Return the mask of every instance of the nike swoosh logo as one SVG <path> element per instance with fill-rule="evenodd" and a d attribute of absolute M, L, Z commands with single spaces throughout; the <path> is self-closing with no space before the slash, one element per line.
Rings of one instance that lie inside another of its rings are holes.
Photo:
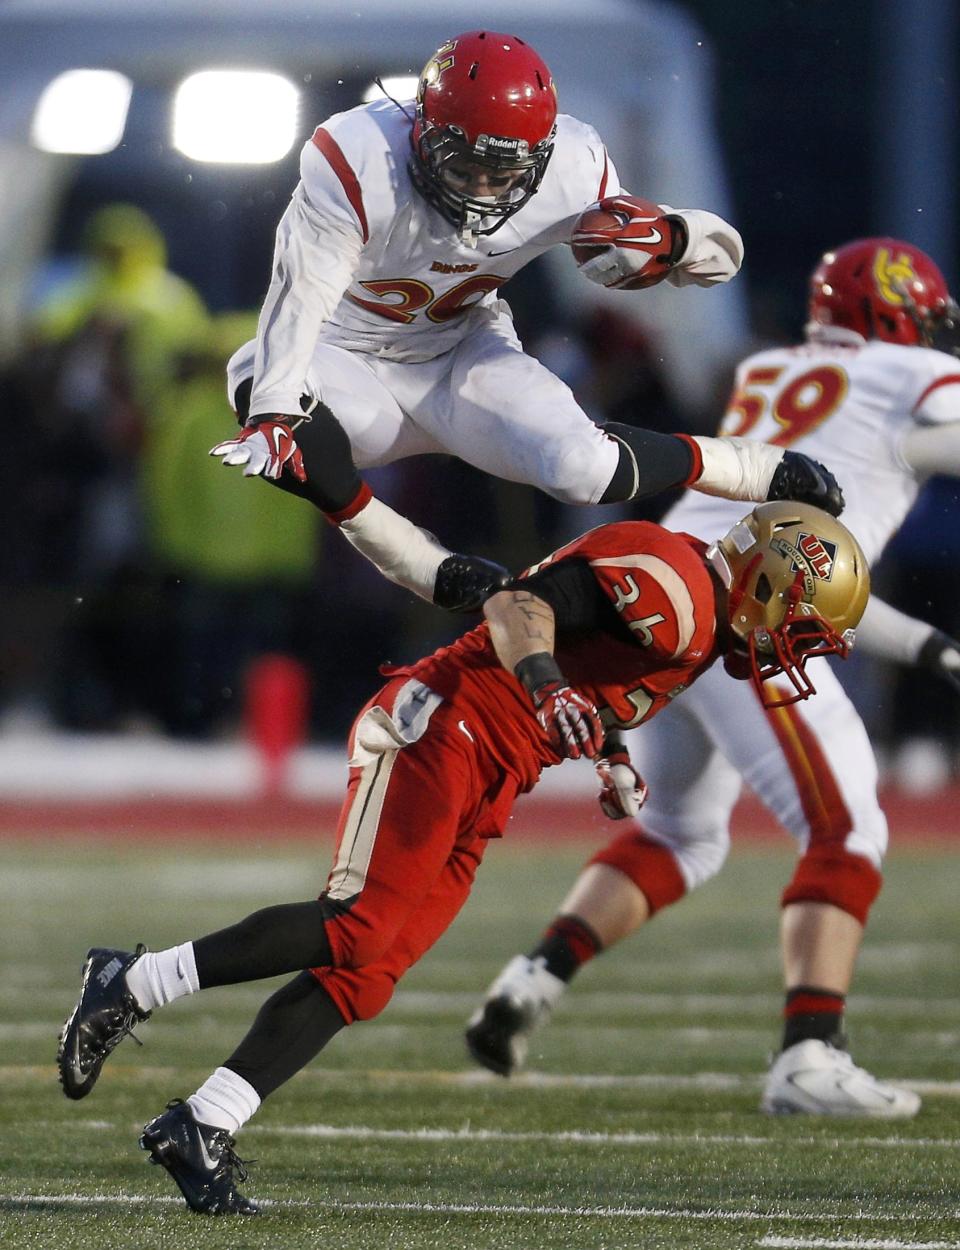
<path fill-rule="evenodd" d="M 468 738 L 471 742 L 475 742 L 475 740 L 468 728 L 465 721 L 461 719 L 458 723 L 458 727 Z"/>
<path fill-rule="evenodd" d="M 786 1075 L 786 1082 L 806 1094 L 816 1094 L 805 1086 L 801 1078 L 807 1075 L 817 1076 L 817 1070 L 803 1070 Z M 848 1090 L 847 1085 L 850 1078 L 843 1076 L 834 1078 L 834 1087 L 854 1104 L 858 1103 Z M 882 1099 L 889 1105 L 893 1105 L 896 1100 L 895 1096 L 887 1093 L 879 1088 L 873 1088 L 873 1094 Z"/>
<path fill-rule="evenodd" d="M 487 257 L 497 257 L 509 254 L 520 249 L 516 248 L 507 249 L 500 251 L 491 251 L 487 253 Z"/>
<path fill-rule="evenodd" d="M 281 445 L 285 437 L 285 431 L 278 427 L 274 427 L 273 434 L 276 451 L 278 457 L 282 452 L 282 447 Z"/>
<path fill-rule="evenodd" d="M 75 1031 L 72 1052 L 69 1058 L 69 1064 L 78 1083 L 81 1083 L 85 1076 L 81 1065 L 80 1056 L 80 1044 L 79 1031 Z"/>
<path fill-rule="evenodd" d="M 202 1133 L 198 1133 L 200 1152 L 204 1165 L 208 1171 L 212 1171 L 216 1170 L 219 1161 L 212 1158 L 209 1154 L 205 1140 Z"/>
<path fill-rule="evenodd" d="M 663 238 L 662 233 L 656 229 L 652 229 L 645 237 L 635 236 L 631 236 L 625 241 L 629 243 L 650 244 L 655 244 L 660 242 Z"/>

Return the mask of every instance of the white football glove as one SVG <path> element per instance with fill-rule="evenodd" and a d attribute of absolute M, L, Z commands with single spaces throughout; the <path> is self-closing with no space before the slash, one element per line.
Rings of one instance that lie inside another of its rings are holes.
<path fill-rule="evenodd" d="M 301 452 L 293 436 L 289 418 L 278 417 L 263 419 L 258 424 L 245 426 L 238 436 L 218 443 L 208 452 L 212 456 L 220 457 L 225 465 L 243 465 L 243 476 L 262 476 L 276 481 L 286 469 L 299 481 L 306 482 L 306 475 Z"/>
<path fill-rule="evenodd" d="M 714 213 L 703 210 L 676 210 L 666 205 L 658 205 L 664 213 L 681 219 L 686 226 L 688 237 L 687 247 L 665 279 L 677 288 L 692 285 L 707 287 L 729 281 L 739 271 L 743 258 L 743 243 L 738 231 Z"/>
<path fill-rule="evenodd" d="M 626 747 L 622 747 L 596 758 L 595 767 L 600 784 L 598 799 L 602 810 L 609 819 L 616 820 L 636 817 L 647 798 L 649 788 L 633 767 Z"/>

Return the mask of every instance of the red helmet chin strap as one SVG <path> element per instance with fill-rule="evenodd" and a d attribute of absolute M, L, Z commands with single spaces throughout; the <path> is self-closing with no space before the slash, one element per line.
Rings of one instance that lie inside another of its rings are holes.
<path fill-rule="evenodd" d="M 797 611 L 802 598 L 802 577 L 799 572 L 788 594 L 788 607 L 783 621 L 777 629 L 768 631 L 759 626 L 750 635 L 748 644 L 751 676 L 764 707 L 770 709 L 789 705 L 806 699 L 817 692 L 806 670 L 806 664 L 813 656 L 837 654 L 845 659 L 849 651 L 849 642 L 843 638 L 819 615 L 798 616 Z M 793 687 L 792 692 L 768 685 L 771 679 L 782 674 L 789 680 Z M 760 650 L 757 638 L 764 640 L 765 650 Z"/>

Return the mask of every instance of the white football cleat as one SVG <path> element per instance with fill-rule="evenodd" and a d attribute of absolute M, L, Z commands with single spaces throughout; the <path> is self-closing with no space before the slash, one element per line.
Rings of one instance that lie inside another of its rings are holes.
<path fill-rule="evenodd" d="M 792 1046 L 778 1055 L 768 1074 L 760 1109 L 769 1114 L 797 1114 L 877 1118 L 910 1118 L 920 1109 L 921 1100 L 915 1093 L 884 1082 L 854 1064 L 849 1054 L 818 1039 L 808 1039 Z"/>
<path fill-rule="evenodd" d="M 533 960 L 519 954 L 507 964 L 489 988 L 485 1001 L 469 1020 L 465 1035 L 468 1050 L 478 1063 L 501 1076 L 510 1076 L 523 1066 L 527 1055 L 530 1036 L 537 1027 L 545 1022 L 566 988 L 566 983 L 548 971 L 542 956 Z"/>

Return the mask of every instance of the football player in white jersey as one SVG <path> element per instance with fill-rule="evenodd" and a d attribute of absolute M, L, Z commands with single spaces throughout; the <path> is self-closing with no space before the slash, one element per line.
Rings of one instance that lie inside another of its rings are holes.
<path fill-rule="evenodd" d="M 831 475 L 798 453 L 752 441 L 664 435 L 624 425 L 601 429 L 580 409 L 568 387 L 522 349 L 498 287 L 554 245 L 569 243 L 578 219 L 593 203 L 621 191 L 616 171 L 593 127 L 559 112 L 550 69 L 521 38 L 479 30 L 450 39 L 426 63 L 414 102 L 383 99 L 333 116 L 316 129 L 301 154 L 301 180 L 278 227 L 272 277 L 255 339 L 238 350 L 228 364 L 228 394 L 245 428 L 211 453 L 310 499 L 394 580 L 446 606 L 465 606 L 473 591 L 441 586 L 448 554 L 442 546 L 373 499 L 355 471 L 421 453 L 450 453 L 497 477 L 531 484 L 569 503 L 620 502 L 680 484 L 742 500 L 801 499 L 836 513 L 843 504 Z M 737 231 L 711 212 L 665 208 L 658 222 L 667 282 L 707 286 L 728 281 L 739 270 L 743 248 Z M 635 280 L 651 257 L 641 250 L 613 245 L 581 266 L 586 278 L 613 288 Z M 469 559 L 455 568 L 470 575 Z"/>
<path fill-rule="evenodd" d="M 800 858 L 782 897 L 781 947 L 786 994 L 782 1048 L 768 1073 L 762 1103 L 764 1111 L 895 1117 L 915 1115 L 920 1099 L 857 1068 L 844 1048 L 844 1004 L 868 912 L 880 888 L 888 825 L 877 799 L 877 766 L 864 725 L 832 671 L 820 665 L 814 690 L 803 675 L 783 686 L 777 706 L 762 706 L 749 683 L 735 680 L 718 665 L 636 737 L 636 771 L 627 754 L 600 764 L 601 804 L 607 816 L 640 818 L 589 861 L 530 957 L 517 956 L 503 970 L 467 1027 L 467 1044 L 477 1061 L 505 1076 L 523 1065 L 531 1030 L 546 1018 L 577 968 L 717 873 L 727 856 L 731 814 L 744 781 L 797 840 Z M 936 265 L 920 250 L 893 238 L 858 240 L 824 256 L 812 279 L 805 342 L 758 353 L 741 362 L 721 433 L 800 449 L 835 466 L 846 496 L 845 520 L 872 563 L 904 520 L 925 475 L 960 472 L 960 364 L 953 353 L 959 312 Z M 872 598 L 857 635 L 861 647 L 888 658 L 927 666 L 958 685 L 960 646 L 932 627 Z M 686 493 L 664 519 L 664 526 L 711 540 L 729 528 L 733 514 L 726 503 Z M 830 552 L 814 555 L 829 572 Z"/>

